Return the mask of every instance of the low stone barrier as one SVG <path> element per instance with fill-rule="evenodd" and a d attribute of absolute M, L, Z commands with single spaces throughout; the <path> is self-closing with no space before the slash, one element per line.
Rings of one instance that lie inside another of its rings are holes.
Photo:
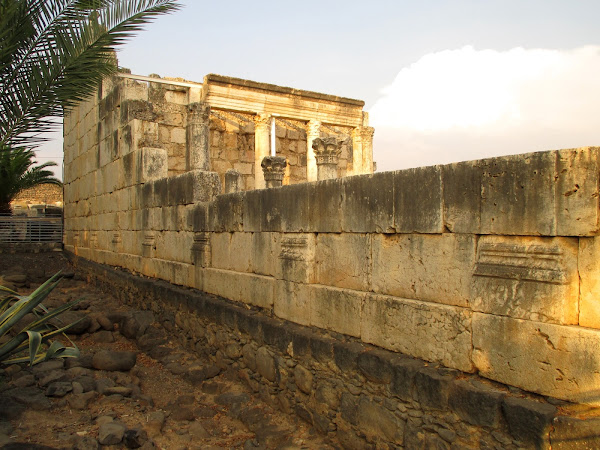
<path fill-rule="evenodd" d="M 583 406 L 552 398 L 532 395 L 519 389 L 366 344 L 347 336 L 278 319 L 262 310 L 193 289 L 178 287 L 164 281 L 138 276 L 69 254 L 78 271 L 94 283 L 117 294 L 121 300 L 141 309 L 153 311 L 164 326 L 191 349 L 210 352 L 211 359 L 222 369 L 234 369 L 261 398 L 286 413 L 294 413 L 346 448 L 381 448 L 398 446 L 408 448 L 592 448 L 600 446 L 600 411 L 590 406 Z"/>

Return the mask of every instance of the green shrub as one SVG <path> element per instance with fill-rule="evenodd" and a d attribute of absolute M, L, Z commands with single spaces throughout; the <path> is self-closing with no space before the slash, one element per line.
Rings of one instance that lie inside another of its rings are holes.
<path fill-rule="evenodd" d="M 79 351 L 73 343 L 73 347 L 67 347 L 59 341 L 51 341 L 52 338 L 61 335 L 68 340 L 64 332 L 77 322 L 62 327 L 58 327 L 52 324 L 51 320 L 73 307 L 80 299 L 69 302 L 51 311 L 45 308 L 42 303 L 62 279 L 60 272 L 49 279 L 32 293 L 26 296 L 22 296 L 10 289 L 0 286 L 0 342 L 4 341 L 5 337 L 13 336 L 0 345 L 0 364 L 11 364 L 27 362 L 31 365 L 54 358 L 73 357 L 79 357 Z M 30 312 L 36 317 L 21 329 L 14 329 L 21 325 L 21 320 Z"/>

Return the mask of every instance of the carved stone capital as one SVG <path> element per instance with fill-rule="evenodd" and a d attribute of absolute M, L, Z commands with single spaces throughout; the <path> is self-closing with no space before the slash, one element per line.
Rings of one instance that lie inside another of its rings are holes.
<path fill-rule="evenodd" d="M 352 137 L 355 139 L 359 139 L 364 142 L 372 141 L 374 135 L 374 131 L 375 131 L 373 127 L 363 126 L 359 127 L 357 127 L 352 130 Z"/>
<path fill-rule="evenodd" d="M 342 144 L 346 141 L 333 137 L 329 137 L 327 138 L 317 138 L 313 140 L 312 147 L 314 151 L 317 167 L 317 180 L 324 180 L 337 178 L 338 174 L 338 161 Z"/>
<path fill-rule="evenodd" d="M 188 111 L 187 122 L 188 124 L 203 123 L 208 123 L 209 118 L 210 114 L 210 107 L 207 103 L 203 102 L 195 102 L 188 105 Z"/>
<path fill-rule="evenodd" d="M 334 137 L 329 137 L 327 138 L 317 138 L 313 140 L 312 147 L 314 149 L 317 165 L 326 164 L 333 164 L 337 165 L 339 156 L 341 152 L 341 147 L 344 142 L 345 141 Z"/>
<path fill-rule="evenodd" d="M 262 159 L 261 166 L 263 170 L 264 178 L 268 188 L 273 187 L 277 187 L 281 186 L 287 164 L 286 158 L 279 156 L 267 156 Z"/>
<path fill-rule="evenodd" d="M 267 114 L 259 114 L 253 117 L 255 125 L 255 132 L 259 130 L 265 132 L 267 132 L 271 122 L 271 115 Z"/>

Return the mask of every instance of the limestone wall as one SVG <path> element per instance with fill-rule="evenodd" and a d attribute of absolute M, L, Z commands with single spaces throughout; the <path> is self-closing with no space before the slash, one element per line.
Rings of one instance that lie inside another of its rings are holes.
<path fill-rule="evenodd" d="M 477 372 L 487 378 L 536 393 L 572 401 L 599 403 L 600 375 L 598 287 L 599 253 L 598 197 L 600 149 L 590 148 L 545 152 L 368 175 L 220 195 L 218 175 L 198 170 L 167 178 L 167 163 L 162 150 L 144 148 L 111 163 L 118 175 L 113 193 L 86 197 L 86 176 L 110 182 L 111 171 L 95 170 L 65 186 L 66 249 L 91 260 L 120 267 L 258 307 L 282 319 L 357 338 L 364 342 L 466 372 Z"/>
<path fill-rule="evenodd" d="M 111 170 L 112 163 L 132 153 L 139 153 L 145 148 L 159 149 L 166 154 L 167 176 L 177 176 L 192 170 L 212 170 L 218 174 L 224 191 L 225 172 L 230 169 L 238 171 L 241 177 L 240 190 L 249 190 L 265 187 L 261 164 L 263 157 L 270 154 L 271 120 L 275 120 L 276 151 L 288 159 L 283 185 L 318 179 L 315 158 L 311 145 L 314 138 L 334 136 L 344 140 L 338 166 L 338 176 L 373 172 L 372 149 L 373 129 L 367 126 L 368 117 L 362 110 L 365 102 L 210 74 L 204 78 L 204 84 L 184 82 L 152 76 L 140 80 L 116 77 L 104 81 L 96 97 L 82 104 L 67 115 L 64 129 L 66 165 L 71 167 L 64 179 L 68 183 L 83 179 L 95 170 L 108 171 L 119 178 L 127 173 Z M 99 195 L 121 189 L 111 179 L 106 186 L 95 179 L 94 192 Z"/>

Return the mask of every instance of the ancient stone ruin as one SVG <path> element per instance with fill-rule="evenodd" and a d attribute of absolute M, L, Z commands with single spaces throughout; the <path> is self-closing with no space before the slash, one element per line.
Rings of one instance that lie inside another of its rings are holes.
<path fill-rule="evenodd" d="M 192 349 L 198 342 L 211 346 L 222 364 L 236 364 L 249 385 L 284 412 L 295 413 L 349 449 L 390 444 L 412 448 L 432 447 L 565 448 L 576 444 L 599 445 L 600 424 L 595 407 L 600 404 L 599 212 L 600 148 L 583 148 L 536 153 L 373 174 L 372 137 L 361 102 L 209 74 L 202 85 L 175 80 L 118 78 L 105 82 L 98 95 L 65 118 L 65 248 L 90 275 L 118 290 L 122 299 L 173 318 Z M 214 323 L 231 342 L 244 346 L 240 356 L 222 359 L 223 350 L 197 331 Z M 139 275 L 171 282 L 159 284 Z"/>

